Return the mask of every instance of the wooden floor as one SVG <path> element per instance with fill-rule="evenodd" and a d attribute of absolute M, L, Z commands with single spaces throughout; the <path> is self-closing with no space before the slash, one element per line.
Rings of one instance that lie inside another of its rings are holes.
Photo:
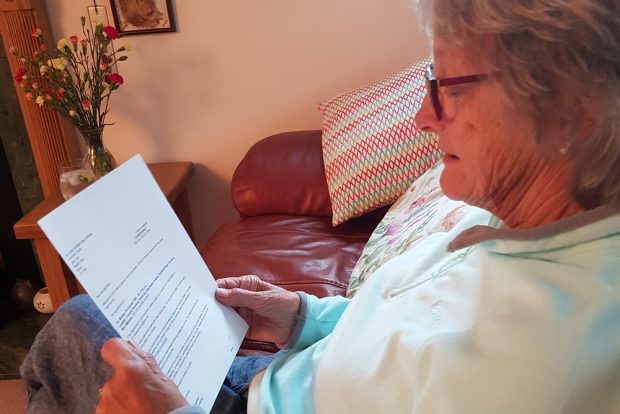
<path fill-rule="evenodd" d="M 0 380 L 13 379 L 19 379 L 19 367 L 24 359 L 36 335 L 42 328 L 52 315 L 43 315 L 32 309 L 24 312 L 10 311 L 6 317 L 6 321 L 0 327 Z"/>
<path fill-rule="evenodd" d="M 23 312 L 10 312 L 6 317 L 6 322 L 0 326 L 0 414 L 21 414 L 25 413 L 26 394 L 23 385 L 23 381 L 19 379 L 19 368 L 29 349 L 37 333 L 49 319 L 51 315 L 43 315 L 33 310 Z"/>

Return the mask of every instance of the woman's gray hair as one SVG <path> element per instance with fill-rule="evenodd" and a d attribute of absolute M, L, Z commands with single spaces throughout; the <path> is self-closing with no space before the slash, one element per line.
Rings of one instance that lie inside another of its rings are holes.
<path fill-rule="evenodd" d="M 574 159 L 573 178 L 573 195 L 584 208 L 592 208 L 602 204 L 620 204 L 620 0 L 416 0 L 422 20 L 428 31 L 445 41 L 475 51 L 482 39 L 492 42 L 491 64 L 505 90 L 517 108 L 527 114 L 541 126 L 540 140 L 545 144 L 544 127 L 546 118 L 558 117 L 568 128 L 566 140 L 573 145 L 568 155 Z M 588 136 L 573 142 L 575 138 L 583 135 L 584 126 L 588 120 L 594 125 L 588 125 Z"/>

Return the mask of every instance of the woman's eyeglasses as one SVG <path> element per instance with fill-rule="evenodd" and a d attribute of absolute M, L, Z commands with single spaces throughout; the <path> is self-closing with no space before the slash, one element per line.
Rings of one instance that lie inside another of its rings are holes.
<path fill-rule="evenodd" d="M 447 78 L 436 78 L 433 74 L 433 65 L 429 65 L 426 69 L 425 73 L 426 79 L 427 92 L 430 97 L 438 122 L 442 120 L 443 110 L 439 94 L 439 89 L 440 87 L 457 85 L 478 82 L 487 78 L 487 75 L 472 75 Z"/>

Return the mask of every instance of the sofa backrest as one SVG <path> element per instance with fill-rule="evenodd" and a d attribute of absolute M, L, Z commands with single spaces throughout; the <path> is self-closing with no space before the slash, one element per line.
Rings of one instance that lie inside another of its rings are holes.
<path fill-rule="evenodd" d="M 256 216 L 276 214 L 331 217 L 332 209 L 324 170 L 320 130 L 286 132 L 265 138 L 252 145 L 234 172 L 231 183 L 231 195 L 234 206 L 241 216 Z"/>

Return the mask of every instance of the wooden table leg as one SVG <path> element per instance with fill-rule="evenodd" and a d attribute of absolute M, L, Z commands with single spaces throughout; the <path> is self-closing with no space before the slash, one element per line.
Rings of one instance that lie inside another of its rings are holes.
<path fill-rule="evenodd" d="M 44 279 L 49 291 L 53 306 L 57 309 L 60 305 L 78 292 L 76 280 L 70 272 L 65 266 L 58 254 L 50 242 L 45 238 L 38 238 L 33 240 L 34 249 L 38 257 Z"/>

